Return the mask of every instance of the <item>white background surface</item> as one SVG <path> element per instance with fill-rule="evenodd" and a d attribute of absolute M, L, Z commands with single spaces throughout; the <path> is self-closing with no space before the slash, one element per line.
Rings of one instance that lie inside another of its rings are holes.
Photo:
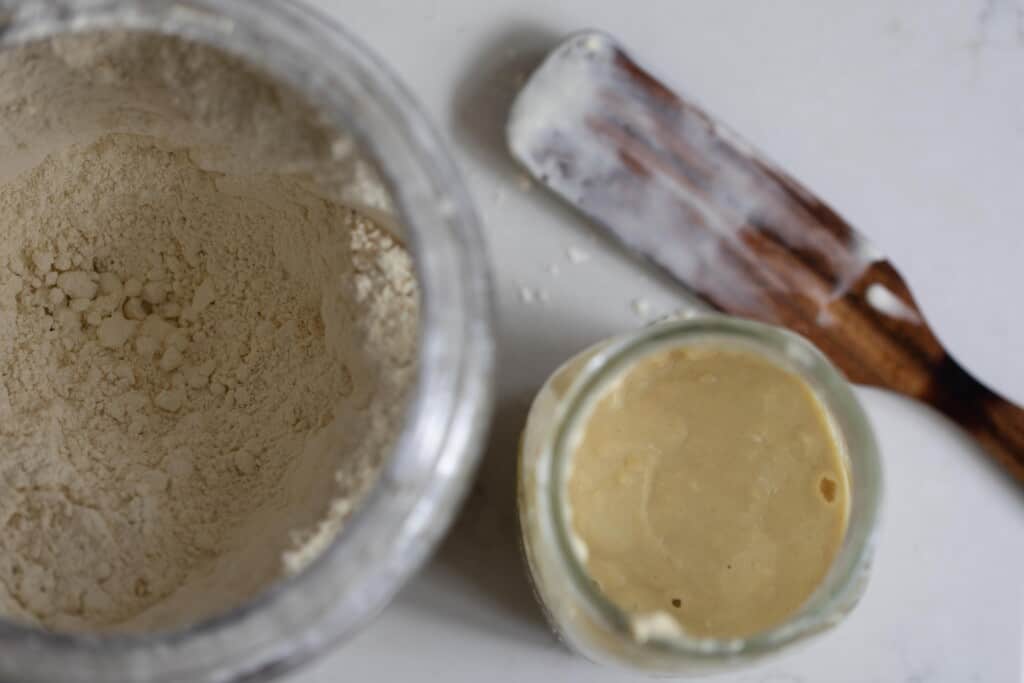
<path fill-rule="evenodd" d="M 1002 391 L 1024 402 L 1024 316 L 1018 300 L 1024 287 L 1024 10 L 1022 0 L 781 2 L 610 0 L 321 0 L 315 3 L 347 25 L 394 67 L 450 141 L 483 216 L 498 285 L 500 340 L 498 411 L 481 478 L 460 520 L 438 555 L 371 627 L 342 648 L 289 678 L 290 683 L 349 681 L 631 681 L 632 676 L 591 665 L 565 652 L 549 635 L 529 591 L 515 544 L 514 475 L 516 443 L 532 393 L 559 362 L 594 340 L 687 305 L 682 292 L 596 242 L 588 227 L 539 190 L 524 190 L 502 146 L 501 127 L 517 82 L 539 54 L 566 32 L 590 26 L 611 31 L 664 80 L 695 98 L 811 187 L 869 236 L 906 276 L 939 335 L 967 366 Z M 737 683 L 1010 682 L 1022 680 L 1024 628 L 1024 497 L 953 427 L 923 408 L 879 391 L 860 391 L 884 448 L 888 484 L 883 536 L 872 583 L 862 604 L 846 622 L 809 645 L 751 670 L 715 679 Z M 630 306 L 639 297 L 651 303 L 650 316 L 640 317 Z M 573 245 L 592 257 L 572 265 L 565 253 Z M 523 302 L 524 286 L 536 300 Z"/>

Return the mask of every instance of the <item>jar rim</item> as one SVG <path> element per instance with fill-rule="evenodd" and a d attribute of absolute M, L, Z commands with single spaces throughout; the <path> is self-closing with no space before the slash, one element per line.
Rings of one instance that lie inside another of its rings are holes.
<path fill-rule="evenodd" d="M 686 318 L 661 321 L 602 347 L 586 361 L 559 404 L 547 450 L 546 495 L 550 524 L 545 526 L 571 586 L 590 616 L 605 628 L 661 656 L 711 660 L 753 659 L 809 636 L 838 622 L 857 604 L 864 590 L 875 547 L 883 492 L 882 469 L 876 440 L 866 414 L 846 379 L 812 343 L 794 332 L 762 323 L 716 314 L 701 314 Z M 572 455 L 591 411 L 612 385 L 623 377 L 636 362 L 662 350 L 712 342 L 738 343 L 803 378 L 824 409 L 843 451 L 851 487 L 850 513 L 841 548 L 821 583 L 795 614 L 773 627 L 744 638 L 700 638 L 681 631 L 677 634 L 653 633 L 642 642 L 633 635 L 633 618 L 598 589 L 589 576 L 571 526 L 571 513 L 567 492 Z"/>

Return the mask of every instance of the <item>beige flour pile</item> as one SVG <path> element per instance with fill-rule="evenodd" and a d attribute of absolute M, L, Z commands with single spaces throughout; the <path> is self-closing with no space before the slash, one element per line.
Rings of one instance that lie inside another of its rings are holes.
<path fill-rule="evenodd" d="M 224 123 L 239 137 L 281 134 L 282 130 L 255 131 L 236 119 L 250 94 L 233 103 L 217 101 L 230 117 L 181 115 L 139 126 L 135 110 L 118 126 L 116 107 L 84 125 L 78 142 L 54 151 L 0 185 L 0 531 L 0 614 L 60 630 L 147 630 L 179 626 L 238 604 L 285 572 L 301 569 L 331 538 L 371 483 L 395 437 L 415 368 L 418 294 L 408 254 L 388 233 L 360 214 L 315 194 L 301 176 L 269 172 L 241 175 L 238 150 L 198 144 Z M 21 63 L 38 79 L 40 57 L 53 65 L 52 83 L 79 70 L 92 77 L 99 63 L 116 65 L 108 37 L 93 37 L 78 47 L 43 45 Z M 236 65 L 214 53 L 167 40 L 153 47 L 121 36 L 113 41 L 130 58 L 184 50 L 197 74 L 244 81 Z M 156 93 L 171 92 L 177 80 L 194 84 L 178 74 L 173 82 L 147 82 Z M 101 121 L 120 132 L 95 136 L 92 129 Z M 23 114 L 0 103 L 9 124 Z M 105 71 L 102 77 L 122 90 L 127 85 Z M 46 104 L 38 92 L 25 101 Z"/>

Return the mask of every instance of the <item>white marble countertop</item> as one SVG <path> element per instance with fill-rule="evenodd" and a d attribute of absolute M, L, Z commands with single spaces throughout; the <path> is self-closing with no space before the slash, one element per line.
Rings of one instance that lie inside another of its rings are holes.
<path fill-rule="evenodd" d="M 682 293 L 596 241 L 587 225 L 541 191 L 525 189 L 501 144 L 504 112 L 528 63 L 565 33 L 590 26 L 612 32 L 663 79 L 695 98 L 811 187 L 869 236 L 906 276 L 938 334 L 965 364 L 1002 392 L 1024 402 L 1024 320 L 1018 300 L 1024 281 L 1024 0 L 721 1 L 503 0 L 320 0 L 316 3 L 354 31 L 393 66 L 451 142 L 485 221 L 498 286 L 500 343 L 498 412 L 479 484 L 447 542 L 435 558 L 371 627 L 345 646 L 289 678 L 292 683 L 350 681 L 629 681 L 627 674 L 597 667 L 567 653 L 550 636 L 528 589 L 516 546 L 513 479 L 516 443 L 531 395 L 554 366 L 591 341 L 688 305 Z M 861 605 L 847 621 L 809 645 L 750 670 L 718 679 L 738 683 L 1013 682 L 1024 675 L 1024 498 L 957 429 L 923 408 L 880 391 L 860 390 L 883 444 L 888 486 L 883 535 L 872 583 Z M 650 302 L 650 315 L 639 316 L 632 307 L 635 298 Z M 591 257 L 573 264 L 565 251 L 573 246 Z"/>

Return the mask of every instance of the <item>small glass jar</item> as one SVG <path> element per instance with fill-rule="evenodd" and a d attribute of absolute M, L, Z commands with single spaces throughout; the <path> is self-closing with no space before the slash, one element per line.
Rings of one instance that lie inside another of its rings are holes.
<path fill-rule="evenodd" d="M 724 316 L 704 315 L 687 319 L 666 321 L 595 345 L 568 361 L 549 378 L 534 401 L 523 437 L 519 466 L 519 511 L 526 558 L 537 595 L 554 629 L 567 645 L 593 661 L 656 674 L 696 675 L 734 668 L 794 644 L 839 622 L 856 605 L 866 586 L 876 537 L 882 490 L 882 473 L 876 441 L 866 416 L 848 383 L 823 355 L 806 339 L 783 329 Z M 602 595 L 589 577 L 570 526 L 567 486 L 573 449 L 597 401 L 641 359 L 668 348 L 717 342 L 753 352 L 801 376 L 824 407 L 849 478 L 849 517 L 843 543 L 826 577 L 804 605 L 784 623 L 749 637 L 732 639 L 696 638 L 672 630 L 643 632 L 636 620 Z"/>

